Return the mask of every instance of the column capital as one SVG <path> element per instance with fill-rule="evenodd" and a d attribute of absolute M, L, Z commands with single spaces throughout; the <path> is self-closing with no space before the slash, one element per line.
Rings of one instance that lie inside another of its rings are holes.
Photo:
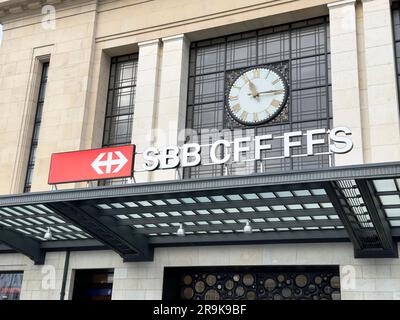
<path fill-rule="evenodd" d="M 374 4 L 379 6 L 380 5 L 385 4 L 386 6 L 386 3 L 388 8 L 390 8 L 393 2 L 395 2 L 395 0 L 361 0 L 361 3 L 364 4 Z M 378 8 L 381 9 L 381 8 L 382 7 Z"/>
<path fill-rule="evenodd" d="M 170 36 L 162 38 L 162 40 L 164 43 L 169 41 L 182 40 L 186 40 L 187 38 L 185 34 L 177 34 L 179 35 Z"/>
<path fill-rule="evenodd" d="M 138 45 L 140 47 L 148 46 L 153 45 L 159 45 L 161 41 L 159 40 L 161 39 L 155 39 L 146 41 L 142 42 L 139 42 Z"/>
<path fill-rule="evenodd" d="M 348 5 L 352 5 L 355 6 L 356 0 L 341 0 L 336 2 L 330 3 L 327 5 L 329 9 L 340 7 Z"/>

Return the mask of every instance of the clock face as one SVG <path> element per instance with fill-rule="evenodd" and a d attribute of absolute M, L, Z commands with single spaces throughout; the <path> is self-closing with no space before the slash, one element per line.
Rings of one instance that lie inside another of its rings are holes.
<path fill-rule="evenodd" d="M 271 120 L 279 113 L 286 103 L 288 95 L 288 85 L 286 79 L 281 73 L 274 69 L 266 67 L 252 68 L 240 75 L 230 88 L 227 100 L 227 108 L 231 116 L 238 122 L 245 125 L 257 125 L 265 123 Z"/>

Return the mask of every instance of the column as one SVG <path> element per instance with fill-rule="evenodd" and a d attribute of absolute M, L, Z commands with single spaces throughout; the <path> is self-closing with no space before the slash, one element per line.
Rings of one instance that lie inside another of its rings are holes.
<path fill-rule="evenodd" d="M 189 47 L 190 43 L 184 35 L 178 35 L 162 39 L 163 45 L 163 50 L 160 79 L 160 88 L 158 104 L 156 143 L 156 147 L 162 147 L 170 145 L 178 145 L 182 144 L 185 135 L 184 133 L 186 117 L 187 92 L 189 60 Z M 153 172 L 152 181 L 171 180 L 177 178 L 177 170 L 172 169 L 170 170 L 158 170 Z"/>
<path fill-rule="evenodd" d="M 394 54 L 393 32 L 390 0 L 363 0 L 362 3 L 364 25 L 363 25 L 365 40 L 365 63 L 366 67 L 365 74 L 367 86 L 367 100 L 366 113 L 367 113 L 365 126 L 366 130 L 366 160 L 373 163 L 377 162 L 396 161 L 400 160 L 400 138 L 399 115 L 398 92 L 396 77 L 396 68 Z"/>
<path fill-rule="evenodd" d="M 143 152 L 145 149 L 154 144 L 154 131 L 156 124 L 157 102 L 157 96 L 159 88 L 159 74 L 161 55 L 161 42 L 158 40 L 147 41 L 139 44 L 139 55 L 137 75 L 137 79 L 134 116 L 132 134 L 132 143 L 137 146 L 137 152 Z M 136 182 L 146 182 L 150 181 L 150 172 L 138 172 L 134 174 Z M 135 170 L 141 170 L 143 163 L 140 153 L 135 160 Z"/>
<path fill-rule="evenodd" d="M 351 129 L 354 146 L 353 150 L 346 154 L 335 156 L 335 165 L 346 165 L 360 164 L 364 163 L 362 129 L 362 123 L 360 105 L 360 98 L 359 77 L 358 64 L 356 16 L 355 0 L 345 0 L 329 4 L 331 47 L 331 73 L 332 77 L 333 121 L 334 127 L 339 126 L 344 126 Z"/>

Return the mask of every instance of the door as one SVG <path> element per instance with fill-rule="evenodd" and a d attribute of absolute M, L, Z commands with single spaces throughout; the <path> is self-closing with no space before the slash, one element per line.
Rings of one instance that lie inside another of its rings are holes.
<path fill-rule="evenodd" d="M 73 294 L 72 300 L 111 300 L 112 292 L 113 281 L 113 277 L 114 271 L 111 269 L 90 269 L 88 270 L 75 270 L 75 276 Z"/>

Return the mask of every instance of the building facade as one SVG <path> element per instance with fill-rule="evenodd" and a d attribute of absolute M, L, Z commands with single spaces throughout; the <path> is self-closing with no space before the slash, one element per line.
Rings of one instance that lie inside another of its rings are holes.
<path fill-rule="evenodd" d="M 400 6 L 396 1 L 384 0 L 209 1 L 173 0 L 0 0 L 0 20 L 4 29 L 0 55 L 0 248 L 0 298 L 41 299 L 289 299 L 400 299 L 400 266 L 397 245 L 400 232 L 400 130 L 398 87 L 400 48 Z M 134 177 L 50 186 L 47 181 L 53 153 L 130 145 L 136 145 Z M 146 170 L 145 151 L 150 147 L 181 146 L 187 143 L 201 144 L 200 166 L 160 166 L 154 170 Z M 264 137 L 270 145 L 258 153 L 254 145 L 233 155 L 231 141 L 246 138 Z M 337 129 L 351 137 L 351 148 L 343 153 L 331 134 Z M 324 141 L 310 146 L 310 132 Z M 288 147 L 291 137 L 297 137 L 299 144 Z M 181 226 L 185 236 L 175 234 Z M 251 233 L 243 232 L 247 222 Z"/>

